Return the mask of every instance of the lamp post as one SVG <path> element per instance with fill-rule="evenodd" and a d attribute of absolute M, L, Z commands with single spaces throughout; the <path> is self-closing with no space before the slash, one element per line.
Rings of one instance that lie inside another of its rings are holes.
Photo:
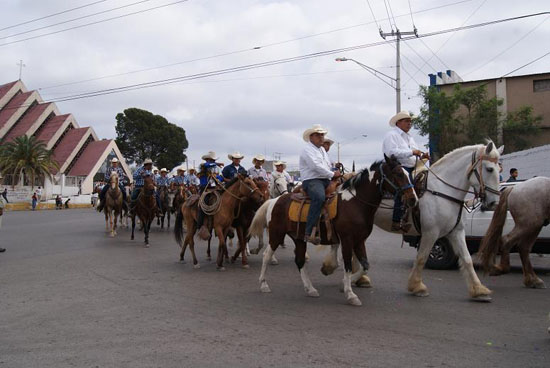
<path fill-rule="evenodd" d="M 343 142 L 343 143 L 339 141 L 337 143 L 337 160 L 339 164 L 340 162 L 340 151 L 341 145 L 349 143 L 359 138 L 366 138 L 367 136 L 367 134 L 362 134 L 359 136 L 357 136 L 353 138 Z"/>
<path fill-rule="evenodd" d="M 335 59 L 335 61 L 340 62 L 351 61 L 355 63 L 372 74 L 383 82 L 388 85 L 396 91 L 396 106 L 397 114 L 401 109 L 400 102 L 401 98 L 400 94 L 399 79 L 394 78 L 388 75 L 362 63 L 356 60 L 349 58 L 344 57 L 340 57 Z M 389 81 L 383 78 L 384 77 L 390 80 Z M 395 83 L 395 86 L 391 83 Z"/>

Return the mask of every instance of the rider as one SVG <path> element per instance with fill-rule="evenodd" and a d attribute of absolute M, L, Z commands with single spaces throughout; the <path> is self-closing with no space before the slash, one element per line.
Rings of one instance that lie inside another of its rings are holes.
<path fill-rule="evenodd" d="M 240 164 L 241 160 L 245 157 L 241 153 L 237 152 L 232 153 L 228 154 L 228 158 L 233 162 L 225 167 L 222 171 L 222 175 L 225 182 L 229 182 L 238 175 L 236 174 L 247 175 L 247 171 Z"/>
<path fill-rule="evenodd" d="M 144 162 L 143 165 L 136 170 L 133 175 L 134 183 L 134 188 L 131 197 L 131 206 L 130 210 L 132 211 L 135 207 L 139 195 L 144 185 L 144 178 L 148 176 L 153 177 L 154 182 L 154 178 L 152 170 L 153 164 L 151 159 L 147 158 Z M 161 206 L 159 194 L 155 190 L 155 197 L 157 204 L 158 209 L 161 210 Z"/>
<path fill-rule="evenodd" d="M 189 187 L 194 186 L 198 187 L 200 185 L 200 181 L 196 174 L 196 170 L 193 168 L 192 167 L 189 171 L 189 173 L 184 179 L 184 184 Z"/>
<path fill-rule="evenodd" d="M 171 178 L 169 182 L 171 190 L 175 190 L 175 187 L 183 186 L 185 181 L 185 172 L 186 170 L 181 167 L 180 166 L 177 170 L 177 175 Z"/>
<path fill-rule="evenodd" d="M 167 177 L 167 172 L 168 172 L 166 168 L 162 168 L 160 171 L 160 175 L 157 179 L 156 182 L 157 188 L 164 187 L 168 187 L 170 183 L 170 178 Z"/>
<path fill-rule="evenodd" d="M 123 208 L 127 211 L 127 205 L 126 201 L 127 201 L 126 191 L 124 187 L 124 183 L 126 176 L 123 169 L 119 165 L 119 161 L 115 156 L 111 161 L 111 166 L 106 169 L 105 176 L 105 180 L 106 184 L 103 187 L 99 195 L 100 202 L 97 207 L 97 211 L 100 212 L 103 210 L 105 203 L 105 197 L 107 192 L 109 188 L 109 184 L 108 183 L 110 179 L 112 172 L 116 172 L 119 178 L 119 187 L 122 192 L 123 198 Z"/>
<path fill-rule="evenodd" d="M 202 158 L 205 162 L 200 164 L 198 177 L 200 181 L 200 195 L 206 190 L 214 190 L 218 185 L 218 183 L 222 183 L 224 179 L 220 174 L 220 166 L 224 165 L 220 163 L 216 163 L 217 157 L 215 151 L 209 151 L 208 153 L 202 156 Z M 199 230 L 199 235 L 202 239 L 207 240 L 210 238 L 210 234 L 206 225 L 204 225 L 204 219 L 205 215 L 200 205 L 198 207 L 197 226 Z"/>
<path fill-rule="evenodd" d="M 303 139 L 307 143 L 301 153 L 299 163 L 301 177 L 303 181 L 302 186 L 309 196 L 311 201 L 306 224 L 304 241 L 308 241 L 314 244 L 320 244 L 320 238 L 316 237 L 314 230 L 320 215 L 323 204 L 325 200 L 325 189 L 330 184 L 330 180 L 341 176 L 340 171 L 332 171 L 329 157 L 325 150 L 322 146 L 324 141 L 324 135 L 329 132 L 320 125 L 316 124 L 311 128 L 307 129 L 303 134 Z"/>
<path fill-rule="evenodd" d="M 394 156 L 400 163 L 403 168 L 408 172 L 412 183 L 412 173 L 416 165 L 416 160 L 425 158 L 429 159 L 429 154 L 421 151 L 413 138 L 409 133 L 412 126 L 412 122 L 410 114 L 404 110 L 395 115 L 390 119 L 389 124 L 392 129 L 386 133 L 383 142 L 383 153 L 388 157 Z M 404 214 L 402 200 L 401 196 L 396 196 L 394 206 L 391 230 L 407 232 L 410 225 L 402 228 L 402 218 Z"/>
<path fill-rule="evenodd" d="M 260 154 L 259 154 L 254 157 L 252 161 L 254 165 L 254 166 L 248 169 L 248 175 L 253 179 L 261 178 L 265 181 L 267 181 L 267 174 L 266 170 L 262 167 L 265 161 L 265 156 Z"/>

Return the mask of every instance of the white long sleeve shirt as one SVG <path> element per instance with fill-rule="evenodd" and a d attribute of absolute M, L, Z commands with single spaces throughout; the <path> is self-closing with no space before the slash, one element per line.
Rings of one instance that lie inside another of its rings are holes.
<path fill-rule="evenodd" d="M 389 157 L 393 154 L 404 167 L 411 168 L 415 167 L 416 162 L 416 158 L 413 154 L 412 151 L 419 148 L 412 136 L 411 136 L 398 127 L 395 127 L 386 134 L 383 141 L 383 153 Z"/>
<path fill-rule="evenodd" d="M 299 165 L 300 173 L 302 181 L 313 179 L 332 179 L 334 173 L 331 169 L 331 160 L 323 147 L 317 147 L 309 141 L 306 146 L 302 151 L 300 156 Z"/>

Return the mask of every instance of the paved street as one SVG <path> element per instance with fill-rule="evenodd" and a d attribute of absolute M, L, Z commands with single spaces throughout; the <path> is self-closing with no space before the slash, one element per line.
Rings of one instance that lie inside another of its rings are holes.
<path fill-rule="evenodd" d="M 405 289 L 407 276 L 416 251 L 406 246 L 400 249 L 400 237 L 376 231 L 367 242 L 374 288 L 356 290 L 363 303 L 363 307 L 348 306 L 339 290 L 341 271 L 327 278 L 319 272 L 322 254 L 310 248 L 309 271 L 322 297 L 315 299 L 305 297 L 293 260 L 293 246 L 276 251 L 281 265 L 269 267 L 268 277 L 273 293 L 261 295 L 257 281 L 261 262 L 260 256 L 250 256 L 251 268 L 245 271 L 235 264 L 223 272 L 216 271 L 215 264 L 206 262 L 205 249 L 202 243 L 197 246 L 201 269 L 177 262 L 179 252 L 171 232 L 153 227 L 150 249 L 143 248 L 143 236 L 139 232 L 135 241 L 130 241 L 129 230 L 121 229 L 117 238 L 107 238 L 102 217 L 91 210 L 6 212 L 0 235 L 0 245 L 9 249 L 0 256 L 0 367 L 287 367 L 291 366 L 350 367 L 548 367 L 550 360 L 550 335 L 546 332 L 550 307 L 550 290 L 532 290 L 522 287 L 520 267 L 514 267 L 514 273 L 497 278 L 485 276 L 482 281 L 494 291 L 493 303 L 487 304 L 469 302 L 464 280 L 458 271 L 425 271 L 425 282 L 432 292 L 429 298 L 410 297 Z M 550 286 L 550 258 L 533 256 L 539 276 Z M 513 256 L 514 265 L 519 266 L 519 259 Z"/>

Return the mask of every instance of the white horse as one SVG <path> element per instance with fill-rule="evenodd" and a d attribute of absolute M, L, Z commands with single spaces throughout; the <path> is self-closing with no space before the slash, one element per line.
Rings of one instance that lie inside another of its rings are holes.
<path fill-rule="evenodd" d="M 270 187 L 269 189 L 271 198 L 276 198 L 284 194 L 288 193 L 288 184 L 286 178 L 283 176 L 275 176 L 275 172 L 274 174 L 273 179 L 270 183 Z"/>
<path fill-rule="evenodd" d="M 449 153 L 430 167 L 427 179 L 427 190 L 419 200 L 420 222 L 422 235 L 416 259 L 408 280 L 408 290 L 416 296 L 428 296 L 430 291 L 422 281 L 422 271 L 431 250 L 436 241 L 444 236 L 451 244 L 455 253 L 459 258 L 461 270 L 466 279 L 471 299 L 482 301 L 491 301 L 491 291 L 482 284 L 474 270 L 473 263 L 466 244 L 464 225 L 462 221 L 462 209 L 465 198 L 468 193 L 473 193 L 481 199 L 484 205 L 490 208 L 498 202 L 499 196 L 498 188 L 499 176 L 498 161 L 504 147 L 497 148 L 491 141 L 486 145 L 476 145 L 459 148 Z M 393 200 L 384 200 L 375 215 L 374 224 L 386 231 L 391 232 Z M 334 249 L 325 259 L 324 264 L 329 270 L 337 267 L 338 262 Z M 413 225 L 409 231 L 409 235 L 418 235 Z M 469 191 L 470 187 L 474 187 L 474 192 Z"/>

